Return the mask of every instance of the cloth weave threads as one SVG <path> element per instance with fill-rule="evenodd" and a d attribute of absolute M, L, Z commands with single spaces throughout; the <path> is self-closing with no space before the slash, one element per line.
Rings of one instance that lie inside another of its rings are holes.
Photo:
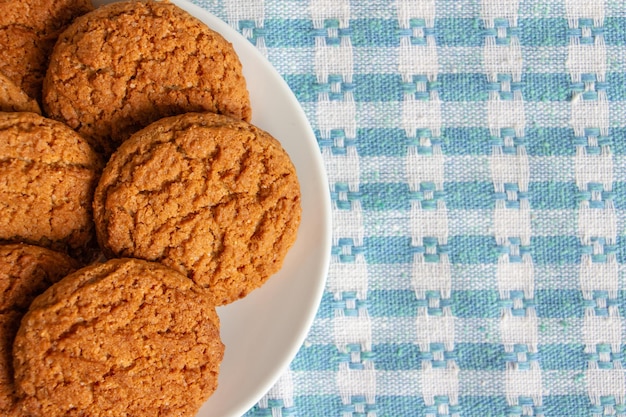
<path fill-rule="evenodd" d="M 543 0 L 507 0 L 287 1 L 191 0 L 234 26 L 261 48 L 294 92 L 314 129 L 327 168 L 333 202 L 333 257 L 326 291 L 310 333 L 280 384 L 245 416 L 291 415 L 303 417 L 524 416 L 626 416 L 625 379 L 623 368 L 626 240 L 626 33 L 626 15 L 623 1 Z"/>

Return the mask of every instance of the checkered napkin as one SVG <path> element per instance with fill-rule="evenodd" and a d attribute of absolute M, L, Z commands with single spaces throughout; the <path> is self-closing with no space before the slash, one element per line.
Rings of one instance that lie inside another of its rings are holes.
<path fill-rule="evenodd" d="M 193 0 L 237 28 L 266 55 L 295 93 L 313 126 L 328 174 L 333 205 L 333 248 L 327 288 L 311 331 L 289 369 L 272 389 L 246 416 L 354 417 L 455 416 L 626 416 L 624 360 L 626 227 L 626 2 L 620 0 L 209 0 Z"/>

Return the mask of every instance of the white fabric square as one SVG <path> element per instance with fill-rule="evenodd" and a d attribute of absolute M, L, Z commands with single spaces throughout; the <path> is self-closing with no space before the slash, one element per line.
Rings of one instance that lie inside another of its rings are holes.
<path fill-rule="evenodd" d="M 527 259 L 523 259 L 522 262 L 511 263 L 507 261 L 499 261 L 497 265 L 496 273 L 498 288 L 503 299 L 509 299 L 509 291 L 523 291 L 526 298 L 534 298 L 534 270 L 532 262 Z"/>
<path fill-rule="evenodd" d="M 574 130 L 576 136 L 584 136 L 584 128 L 600 128 L 603 135 L 608 134 L 609 122 L 609 106 L 607 100 L 591 100 L 573 99 L 572 104 L 571 120 L 570 122 Z"/>
<path fill-rule="evenodd" d="M 588 346 L 592 347 L 594 351 L 597 344 L 611 344 L 613 352 L 617 352 L 621 349 L 622 337 L 622 325 L 620 317 L 614 317 L 610 316 L 606 317 L 602 317 L 590 315 L 585 315 L 583 323 L 583 343 Z"/>
<path fill-rule="evenodd" d="M 577 20 L 580 18 L 591 18 L 598 21 L 602 20 L 605 14 L 605 8 L 604 1 L 574 0 L 565 0 L 565 5 L 566 15 L 568 19 Z"/>
<path fill-rule="evenodd" d="M 520 153 L 512 155 L 494 152 L 490 158 L 490 163 L 492 178 L 494 183 L 499 191 L 503 191 L 503 185 L 506 183 L 519 185 L 520 191 L 527 191 L 530 174 L 530 170 L 529 166 L 528 157 L 525 153 Z"/>
<path fill-rule="evenodd" d="M 453 346 L 455 334 L 454 333 L 454 317 L 445 315 L 443 316 L 418 315 L 416 321 L 416 328 L 417 334 L 416 343 L 422 346 L 419 348 L 424 351 L 430 351 L 430 343 L 443 343 L 447 345 L 447 349 L 451 350 Z"/>
<path fill-rule="evenodd" d="M 340 27 L 347 27 L 350 16 L 350 4 L 349 0 L 311 0 L 309 8 L 314 25 L 316 29 L 324 28 L 324 21 L 328 19 L 338 19 L 340 22 Z"/>
<path fill-rule="evenodd" d="M 625 377 L 624 370 L 620 368 L 612 369 L 599 369 L 593 368 L 587 370 L 586 377 L 588 393 L 593 402 L 597 405 L 600 401 L 600 396 L 614 396 L 623 401 L 626 390 Z"/>
<path fill-rule="evenodd" d="M 451 278 L 450 265 L 445 254 L 442 258 L 439 263 L 419 261 L 420 256 L 415 254 L 411 272 L 412 274 L 412 284 L 418 298 L 424 299 L 426 291 L 439 291 L 444 298 L 449 298 L 451 290 Z"/>
<path fill-rule="evenodd" d="M 333 258 L 329 266 L 327 285 L 328 292 L 337 293 L 352 291 L 357 291 L 357 298 L 362 299 L 366 297 L 368 286 L 368 276 L 367 263 L 362 255 L 357 255 L 355 263 L 343 263 Z"/>
<path fill-rule="evenodd" d="M 448 361 L 448 365 L 446 369 L 440 368 L 431 368 L 427 363 L 423 365 L 422 378 L 422 394 L 426 405 L 434 405 L 434 396 L 448 396 L 451 404 L 455 405 L 458 403 L 459 387 L 459 371 L 456 365 L 453 361 Z"/>
<path fill-rule="evenodd" d="M 319 130 L 328 137 L 331 129 L 340 129 L 345 131 L 346 138 L 356 138 L 356 106 L 353 100 L 332 101 L 323 99 L 318 101 L 317 108 L 317 118 Z"/>
<path fill-rule="evenodd" d="M 492 20 L 498 18 L 504 18 L 512 20 L 517 17 L 519 5 L 519 0 L 481 0 L 481 18 L 488 20 Z"/>
<path fill-rule="evenodd" d="M 435 152 L 431 155 L 423 155 L 419 154 L 414 146 L 410 146 L 408 151 L 406 163 L 407 182 L 415 187 L 423 182 L 434 182 L 438 190 L 443 190 L 444 174 L 444 156 L 439 152 Z"/>
<path fill-rule="evenodd" d="M 614 256 L 609 258 L 608 262 L 600 263 L 594 263 L 589 256 L 585 256 L 581 259 L 580 274 L 579 276 L 581 289 L 583 296 L 587 299 L 592 299 L 592 291 L 608 291 L 611 298 L 616 298 L 618 290 L 619 284 L 618 265 Z"/>
<path fill-rule="evenodd" d="M 326 83 L 329 75 L 342 75 L 345 82 L 351 82 L 354 67 L 353 56 L 353 50 L 350 43 L 327 46 L 325 45 L 316 47 L 315 51 L 314 62 L 315 72 L 319 82 Z"/>
<path fill-rule="evenodd" d="M 347 210 L 334 208 L 332 211 L 333 239 L 333 243 L 335 246 L 340 238 L 350 238 L 354 240 L 355 246 L 362 246 L 363 244 L 364 229 L 363 222 L 363 214 L 361 210 Z"/>
<path fill-rule="evenodd" d="M 607 55 L 605 45 L 602 43 L 589 45 L 585 44 L 572 43 L 568 47 L 568 54 L 566 62 L 566 67 L 571 76 L 574 81 L 579 82 L 581 74 L 597 74 L 602 81 L 606 72 Z"/>
<path fill-rule="evenodd" d="M 365 395 L 367 403 L 373 403 L 376 392 L 376 373 L 371 362 L 366 362 L 363 369 L 349 369 L 346 362 L 341 364 L 337 373 L 336 380 L 338 388 L 344 404 L 351 404 L 351 396 L 356 396 Z"/>
<path fill-rule="evenodd" d="M 521 75 L 523 63 L 521 49 L 519 41 L 516 37 L 512 37 L 509 45 L 497 45 L 494 38 L 487 38 L 483 53 L 486 72 L 491 82 L 496 81 L 497 74 L 508 74 L 512 76 L 513 81 L 519 82 L 521 79 Z"/>
<path fill-rule="evenodd" d="M 507 368 L 505 372 L 505 391 L 508 399 L 513 399 L 513 404 L 517 403 L 516 399 L 519 397 L 530 397 L 537 401 L 541 401 L 542 393 L 542 381 L 541 370 L 537 367 L 531 367 L 531 369 L 526 369 L 522 370 L 518 369 Z"/>
<path fill-rule="evenodd" d="M 334 192 L 336 183 L 347 183 L 350 190 L 354 192 L 358 191 L 359 181 L 359 159 L 355 149 L 352 147 L 347 147 L 347 151 L 346 154 L 333 154 L 331 150 L 327 148 L 322 152 L 323 159 L 325 164 L 326 174 L 327 172 L 330 187 Z"/>
<path fill-rule="evenodd" d="M 501 136 L 500 129 L 505 128 L 511 128 L 515 129 L 516 136 L 520 137 L 524 136 L 524 129 L 526 124 L 525 115 L 524 102 L 521 100 L 504 100 L 497 99 L 487 101 L 487 111 L 488 125 L 493 136 Z"/>
<path fill-rule="evenodd" d="M 615 242 L 617 238 L 617 216 L 615 210 L 612 205 L 604 208 L 589 208 L 589 204 L 584 204 L 579 208 L 578 215 L 578 227 L 579 235 L 583 242 L 589 242 L 590 237 L 601 237 L 609 239 L 611 242 Z"/>
<path fill-rule="evenodd" d="M 228 20 L 231 24 L 243 20 L 254 20 L 258 26 L 262 27 L 265 18 L 264 13 L 265 0 L 230 0 L 223 3 L 225 8 Z"/>
<path fill-rule="evenodd" d="M 404 80 L 410 80 L 411 75 L 426 75 L 432 80 L 437 74 L 439 69 L 438 62 L 437 48 L 433 41 L 430 42 L 425 45 L 413 45 L 406 39 L 402 39 L 398 52 L 399 65 L 398 69 Z"/>
<path fill-rule="evenodd" d="M 366 315 L 360 315 L 358 316 L 338 316 L 333 319 L 335 340 L 337 347 L 340 351 L 346 351 L 349 344 L 361 344 L 366 351 L 371 351 L 372 335 L 372 328 L 371 319 Z"/>
<path fill-rule="evenodd" d="M 446 244 L 448 235 L 448 225 L 447 210 L 442 200 L 436 210 L 425 210 L 418 207 L 419 202 L 412 202 L 411 207 L 411 217 L 410 222 L 411 230 L 412 244 L 416 246 L 423 246 L 423 237 L 437 237 L 440 244 Z"/>
<path fill-rule="evenodd" d="M 574 159 L 575 177 L 578 188 L 586 191 L 587 187 L 590 182 L 603 184 L 605 192 L 611 190 L 613 179 L 613 156 L 609 153 L 597 155 L 590 155 L 579 148 Z"/>
<path fill-rule="evenodd" d="M 505 349 L 512 349 L 514 344 L 522 344 L 536 347 L 538 340 L 538 321 L 533 309 L 528 308 L 527 310 L 527 315 L 522 317 L 506 314 L 502 317 L 500 322 L 501 338 L 502 343 L 505 345 Z"/>
<path fill-rule="evenodd" d="M 531 226 L 531 218 L 529 204 L 524 204 L 519 208 L 509 208 L 497 206 L 494 211 L 494 231 L 495 237 L 498 242 L 504 242 L 509 238 L 516 237 L 521 239 L 522 245 L 527 246 L 530 244 L 530 238 L 532 233 Z"/>
<path fill-rule="evenodd" d="M 397 8 L 399 22 L 401 28 L 408 28 L 410 19 L 415 18 L 420 18 L 425 19 L 427 27 L 434 27 L 434 22 L 436 9 L 435 4 L 435 0 L 397 0 L 396 4 Z"/>
<path fill-rule="evenodd" d="M 402 107 L 402 127 L 405 131 L 407 136 L 411 137 L 415 137 L 417 128 L 427 128 L 432 130 L 434 136 L 440 136 L 440 129 L 442 124 L 441 111 L 441 105 L 438 99 L 425 101 L 421 100 L 417 100 L 412 96 L 405 96 Z"/>

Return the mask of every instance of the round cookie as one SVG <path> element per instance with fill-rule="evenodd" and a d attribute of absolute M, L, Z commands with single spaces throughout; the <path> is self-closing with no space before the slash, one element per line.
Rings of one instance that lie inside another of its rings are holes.
<path fill-rule="evenodd" d="M 32 113 L 0 113 L 0 241 L 29 243 L 69 252 L 76 257 L 88 256 L 96 245 L 91 206 L 93 194 L 102 165 L 99 157 L 78 134 L 63 124 Z"/>
<path fill-rule="evenodd" d="M 40 99 L 41 95 L 42 84 L 48 62 L 48 58 L 54 46 L 56 39 L 61 32 L 75 17 L 94 9 L 90 0 L 0 0 L 0 54 L 3 58 L 0 62 L 0 69 L 7 77 L 28 94 L 31 98 Z"/>
<path fill-rule="evenodd" d="M 37 101 L 29 97 L 21 88 L 16 85 L 8 78 L 4 74 L 0 73 L 0 111 L 5 112 L 32 112 L 41 115 L 41 110 Z"/>
<path fill-rule="evenodd" d="M 37 297 L 24 317 L 14 343 L 15 385 L 23 410 L 33 415 L 50 417 L 151 416 L 193 416 L 215 389 L 224 350 L 219 333 L 219 319 L 206 291 L 182 275 L 160 264 L 131 259 L 116 259 L 86 267 L 68 276 Z"/>
<path fill-rule="evenodd" d="M 64 122 L 87 138 L 95 149 L 108 155 L 133 133 L 152 122 L 164 117 L 192 111 L 211 111 L 250 121 L 251 111 L 247 89 L 240 62 L 231 44 L 200 21 L 172 3 L 149 1 L 127 1 L 105 5 L 78 19 L 60 36 L 53 53 L 44 83 L 44 109 L 50 117 Z"/>
<path fill-rule="evenodd" d="M 278 141 L 265 132 L 248 123 L 225 116 L 208 113 L 188 113 L 157 121 L 134 135 L 122 145 L 109 161 L 97 186 L 94 198 L 94 215 L 98 240 L 105 255 L 134 257 L 161 262 L 187 275 L 197 283 L 210 289 L 218 305 L 226 304 L 243 297 L 263 283 L 281 268 L 285 255 L 295 240 L 301 216 L 300 190 L 294 166 Z"/>
<path fill-rule="evenodd" d="M 12 347 L 14 339 L 19 327 L 21 318 L 26 312 L 32 300 L 51 285 L 70 273 L 78 267 L 77 263 L 66 255 L 43 248 L 35 246 L 19 244 L 0 245 L 0 394 L 0 415 L 7 417 L 23 416 L 18 407 L 14 388 Z"/>

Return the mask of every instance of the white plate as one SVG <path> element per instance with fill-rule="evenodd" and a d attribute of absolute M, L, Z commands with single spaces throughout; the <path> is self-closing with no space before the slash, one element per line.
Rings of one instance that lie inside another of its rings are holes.
<path fill-rule="evenodd" d="M 282 269 L 262 287 L 243 299 L 219 309 L 222 339 L 226 346 L 224 361 L 221 366 L 218 388 L 196 417 L 239 417 L 246 412 L 269 390 L 297 353 L 312 323 L 323 293 L 330 255 L 331 235 L 331 213 L 328 186 L 322 160 L 316 140 L 304 113 L 288 86 L 267 60 L 261 55 L 251 43 L 223 21 L 198 6 L 183 0 L 172 1 L 201 20 L 232 43 L 241 60 L 250 95 L 253 114 L 252 123 L 267 131 L 280 141 L 294 162 L 300 183 L 302 196 L 302 218 L 296 242 L 287 255 Z M 95 6 L 112 2 L 111 0 L 94 0 Z"/>

